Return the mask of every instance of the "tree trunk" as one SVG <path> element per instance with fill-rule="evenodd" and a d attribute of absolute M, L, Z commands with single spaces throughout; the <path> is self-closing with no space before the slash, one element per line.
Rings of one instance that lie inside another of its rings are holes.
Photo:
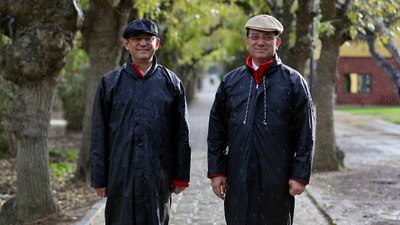
<path fill-rule="evenodd" d="M 306 62 L 310 57 L 310 48 L 312 48 L 312 25 L 315 14 L 313 11 L 313 1 L 307 0 L 299 0 L 298 2 L 299 6 L 296 13 L 297 17 L 296 35 L 295 45 L 290 48 L 287 62 L 284 62 L 304 75 L 306 66 Z"/>
<path fill-rule="evenodd" d="M 92 109 L 96 90 L 102 76 L 109 71 L 119 66 L 122 53 L 122 32 L 128 21 L 127 21 L 133 8 L 134 0 L 124 0 L 118 1 L 117 5 L 111 5 L 112 2 L 105 0 L 92 0 L 90 3 L 90 10 L 86 14 L 86 20 L 84 24 L 84 29 L 82 30 L 84 42 L 83 47 L 87 51 L 89 58 L 90 70 L 86 79 L 86 102 L 83 120 L 81 143 L 77 167 L 76 177 L 81 180 L 89 180 L 90 170 L 90 152 L 91 130 Z"/>
<path fill-rule="evenodd" d="M 293 31 L 292 24 L 294 19 L 294 15 L 292 14 L 291 10 L 294 0 L 286 0 L 282 2 L 281 10 L 273 10 L 276 11 L 282 11 L 282 15 L 272 15 L 275 16 L 281 22 L 284 27 L 284 31 L 283 32 L 280 36 L 282 38 L 282 42 L 279 48 L 278 53 L 279 57 L 281 58 L 282 62 L 290 66 L 292 65 L 291 61 L 289 59 L 290 53 L 291 55 L 290 49 L 294 46 L 290 46 L 290 35 Z M 270 7 L 273 5 L 269 5 Z"/>
<path fill-rule="evenodd" d="M 339 48 L 344 42 L 343 35 L 350 25 L 347 19 L 347 12 L 352 0 L 339 1 L 325 0 L 321 0 L 320 6 L 322 13 L 322 22 L 328 22 L 333 26 L 335 30 L 334 34 L 322 33 L 320 37 L 322 45 L 320 57 L 318 64 L 317 74 L 316 111 L 317 122 L 316 139 L 313 167 L 313 171 L 334 171 L 338 170 L 343 166 L 344 152 L 337 148 L 334 129 L 334 115 L 333 117 L 335 87 L 338 77 L 338 72 L 337 68 L 339 56 Z"/>
<path fill-rule="evenodd" d="M 321 53 L 318 65 L 318 83 L 316 93 L 316 101 L 317 133 L 316 144 L 315 148 L 313 168 L 314 171 L 333 171 L 338 170 L 343 163 L 343 158 L 339 157 L 336 145 L 334 126 L 334 120 L 333 111 L 335 98 L 334 100 L 335 85 L 337 81 L 337 68 L 340 43 L 337 43 L 337 37 L 333 36 L 322 38 L 321 37 L 322 45 Z"/>
<path fill-rule="evenodd" d="M 52 102 L 54 95 L 56 83 L 55 80 L 47 79 L 36 83 L 21 86 L 19 95 L 13 103 L 14 120 L 12 125 L 15 130 L 17 143 L 17 173 L 18 177 L 17 182 L 17 194 L 9 207 L 4 206 L 2 213 L 6 213 L 10 215 L 7 222 L 14 224 L 12 221 L 24 222 L 25 221 L 33 221 L 55 213 L 57 209 L 55 202 L 53 200 L 49 172 L 49 159 L 47 149 L 47 143 L 48 129 L 50 121 L 50 115 Z"/>
<path fill-rule="evenodd" d="M 304 75 L 306 63 L 310 56 L 309 54 L 312 42 L 311 31 L 313 19 L 315 15 L 313 8 L 314 1 L 306 0 L 298 0 L 298 8 L 296 12 L 296 19 L 292 13 L 292 9 L 294 2 L 293 0 L 282 1 L 282 4 L 279 8 L 277 2 L 271 2 L 267 1 L 266 5 L 271 8 L 275 17 L 280 20 L 284 27 L 284 31 L 280 36 L 282 40 L 278 53 L 283 62 Z M 291 33 L 295 32 L 295 43 L 290 46 Z M 296 25 L 293 27 L 294 19 Z"/>
<path fill-rule="evenodd" d="M 55 213 L 57 208 L 52 196 L 49 172 L 49 161 L 47 149 L 47 138 L 50 121 L 50 115 L 59 72 L 64 65 L 67 53 L 71 49 L 75 32 L 80 25 L 81 18 L 80 10 L 74 1 L 55 0 L 51 1 L 37 1 L 2 1 L 0 5 L 0 12 L 8 14 L 16 18 L 18 22 L 16 31 L 12 38 L 12 44 L 2 48 L 0 52 L 0 74 L 4 74 L 5 78 L 15 83 L 19 86 L 17 97 L 13 102 L 12 128 L 16 138 L 17 148 L 17 192 L 15 198 L 8 201 L 3 205 L 0 220 L 0 224 L 18 224 L 27 223 L 44 218 Z"/>

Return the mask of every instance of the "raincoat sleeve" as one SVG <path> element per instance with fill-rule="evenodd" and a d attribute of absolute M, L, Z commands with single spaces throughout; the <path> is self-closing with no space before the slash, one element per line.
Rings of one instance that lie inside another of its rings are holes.
<path fill-rule="evenodd" d="M 225 100 L 224 81 L 222 81 L 216 93 L 214 102 L 210 112 L 207 142 L 208 144 L 208 178 L 212 178 L 218 176 L 225 176 L 226 154 L 226 149 L 228 144 L 227 123 L 227 115 L 225 109 Z"/>
<path fill-rule="evenodd" d="M 107 135 L 108 109 L 108 105 L 106 98 L 106 83 L 103 78 L 98 87 L 95 97 L 93 107 L 92 121 L 91 140 L 90 156 L 91 170 L 91 186 L 95 188 L 106 187 L 108 178 L 108 150 Z"/>
<path fill-rule="evenodd" d="M 176 118 L 175 122 L 176 126 L 174 145 L 175 145 L 174 152 L 174 172 L 172 176 L 172 183 L 177 186 L 188 186 L 188 182 L 190 181 L 190 169 L 191 153 L 191 149 L 189 143 L 189 131 L 188 112 L 185 92 L 183 84 L 179 81 L 179 88 L 177 96 Z"/>
<path fill-rule="evenodd" d="M 296 149 L 294 159 L 292 164 L 291 179 L 292 179 L 304 184 L 308 184 L 310 179 L 312 162 L 313 152 L 315 140 L 315 118 L 312 99 L 309 90 L 307 83 L 300 74 L 295 80 L 293 85 L 294 107 L 294 124 L 296 132 Z"/>

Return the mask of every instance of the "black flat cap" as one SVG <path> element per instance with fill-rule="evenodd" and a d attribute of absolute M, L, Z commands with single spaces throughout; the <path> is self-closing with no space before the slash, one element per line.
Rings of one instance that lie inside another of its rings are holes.
<path fill-rule="evenodd" d="M 144 33 L 150 34 L 158 37 L 158 28 L 155 22 L 152 21 L 147 19 L 140 18 L 132 21 L 126 26 L 123 32 L 122 36 L 127 39 L 129 37 Z"/>

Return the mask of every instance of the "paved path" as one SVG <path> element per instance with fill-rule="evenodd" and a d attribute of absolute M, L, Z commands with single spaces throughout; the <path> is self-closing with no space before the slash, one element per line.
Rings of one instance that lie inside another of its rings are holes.
<path fill-rule="evenodd" d="M 192 154 L 191 179 L 190 187 L 182 193 L 178 195 L 172 194 L 172 217 L 169 225 L 224 225 L 223 201 L 216 197 L 211 190 L 210 181 L 207 177 L 207 163 L 206 158 L 207 154 L 206 139 L 209 113 L 216 90 L 217 84 L 211 85 L 206 83 L 202 90 L 196 96 L 189 108 Z M 309 225 L 314 224 L 323 225 L 328 224 L 326 220 L 311 201 L 307 194 L 296 197 L 296 204 L 294 225 Z M 104 225 L 104 200 L 95 205 L 77 225 Z"/>
<path fill-rule="evenodd" d="M 206 138 L 208 126 L 208 119 L 209 113 L 216 90 L 216 83 L 214 86 L 205 84 L 203 90 L 198 94 L 189 108 L 190 122 L 191 122 L 192 158 L 191 185 L 189 189 L 180 195 L 173 195 L 173 212 L 171 225 L 184 225 L 188 224 L 209 225 L 224 225 L 223 201 L 216 197 L 211 190 L 210 181 L 206 176 L 207 174 L 207 160 L 206 162 L 207 153 Z M 306 195 L 297 197 L 294 225 L 328 224 L 322 215 L 312 203 Z"/>
<path fill-rule="evenodd" d="M 301 225 L 400 225 L 400 126 L 387 123 L 374 117 L 362 116 L 355 116 L 340 112 L 335 112 L 335 129 L 338 145 L 345 153 L 345 167 L 342 171 L 318 174 L 313 174 L 306 193 L 296 198 L 296 203 L 294 225 Z M 204 89 L 198 94 L 189 108 L 191 128 L 192 161 L 191 174 L 191 186 L 181 194 L 172 196 L 172 216 L 171 225 L 224 225 L 223 202 L 214 196 L 211 190 L 210 182 L 206 177 L 207 166 L 206 159 L 206 140 L 209 112 L 215 94 L 216 86 L 204 85 Z M 93 209 L 76 225 L 104 225 L 104 201 L 95 205 Z"/>
<path fill-rule="evenodd" d="M 317 205 L 328 215 L 333 223 L 340 225 L 400 225 L 400 125 L 395 125 L 384 121 L 377 117 L 369 116 L 356 116 L 341 112 L 335 112 L 335 128 L 337 144 L 345 153 L 345 168 L 338 172 L 333 172 L 317 174 L 312 174 L 311 185 L 308 189 L 311 194 L 317 201 Z"/>

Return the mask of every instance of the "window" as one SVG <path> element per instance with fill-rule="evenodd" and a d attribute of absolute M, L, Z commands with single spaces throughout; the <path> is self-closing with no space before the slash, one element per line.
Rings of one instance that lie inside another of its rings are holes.
<path fill-rule="evenodd" d="M 366 94 L 371 92 L 371 76 L 370 74 L 356 73 L 348 73 L 344 74 L 344 89 L 345 93 L 354 94 Z"/>

